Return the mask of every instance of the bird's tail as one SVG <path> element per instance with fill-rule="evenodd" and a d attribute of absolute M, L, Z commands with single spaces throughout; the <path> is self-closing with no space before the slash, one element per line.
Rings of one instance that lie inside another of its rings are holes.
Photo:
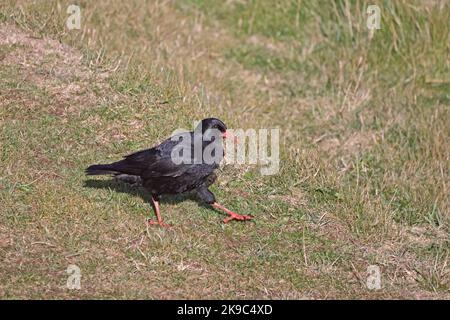
<path fill-rule="evenodd" d="M 117 175 L 122 174 L 139 176 L 141 172 L 140 168 L 135 166 L 126 159 L 108 164 L 99 164 L 93 165 L 89 167 L 85 171 L 87 175 L 103 175 L 110 174 Z"/>
<path fill-rule="evenodd" d="M 85 171 L 86 175 L 98 175 L 115 174 L 119 173 L 118 171 L 114 170 L 114 164 L 98 164 L 96 165 L 92 165 L 88 167 Z"/>

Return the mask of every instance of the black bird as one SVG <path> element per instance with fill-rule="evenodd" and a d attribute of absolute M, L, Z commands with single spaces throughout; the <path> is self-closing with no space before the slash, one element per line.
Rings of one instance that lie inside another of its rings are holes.
<path fill-rule="evenodd" d="M 233 220 L 245 221 L 254 218 L 249 215 L 240 215 L 228 209 L 216 202 L 214 194 L 208 188 L 216 179 L 214 172 L 218 167 L 224 155 L 222 146 L 223 138 L 227 138 L 227 127 L 221 120 L 214 118 L 208 118 L 201 121 L 194 132 L 176 135 L 164 141 L 160 145 L 125 156 L 124 159 L 110 164 L 99 164 L 90 166 L 86 170 L 86 175 L 100 175 L 111 174 L 117 176 L 133 176 L 132 180 L 140 180 L 143 186 L 151 195 L 152 204 L 158 221 L 149 220 L 150 225 L 157 224 L 163 227 L 171 226 L 163 221 L 159 208 L 159 202 L 161 195 L 169 194 L 179 194 L 195 190 L 200 199 L 216 208 L 222 210 L 230 216 L 222 221 L 226 223 Z"/>

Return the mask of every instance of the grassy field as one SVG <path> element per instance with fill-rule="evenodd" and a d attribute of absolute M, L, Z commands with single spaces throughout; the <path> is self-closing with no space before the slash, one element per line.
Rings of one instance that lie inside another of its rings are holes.
<path fill-rule="evenodd" d="M 323 299 L 450 298 L 450 200 L 450 4 L 447 0 L 383 1 L 244 1 L 193 0 L 185 1 L 77 1 L 82 11 L 81 31 L 66 29 L 67 7 L 73 1 L 5 1 L 0 6 L 0 298 L 202 298 Z M 177 128 L 192 128 L 194 121 L 213 116 L 220 118 L 231 128 L 280 128 L 281 167 L 278 175 L 261 176 L 257 166 L 224 166 L 212 190 L 223 204 L 243 214 L 254 214 L 254 223 L 221 223 L 224 216 L 189 197 L 164 198 L 162 216 L 175 227 L 167 230 L 147 226 L 146 219 L 154 216 L 144 190 L 105 178 L 93 180 L 84 176 L 84 168 L 93 163 L 117 160 L 127 153 L 159 143 Z M 378 4 L 382 13 L 381 29 L 370 33 L 366 26 L 368 4 Z M 81 269 L 81 290 L 67 290 L 67 267 L 73 263 Z M 377 265 L 381 270 L 381 290 L 369 290 L 366 284 L 368 266 Z"/>

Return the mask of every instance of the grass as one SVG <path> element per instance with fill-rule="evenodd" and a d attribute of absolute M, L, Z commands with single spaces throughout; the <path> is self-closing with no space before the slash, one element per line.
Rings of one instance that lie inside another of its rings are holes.
<path fill-rule="evenodd" d="M 65 30 L 67 1 L 8 1 L 0 10 L 0 209 L 0 296 L 4 298 L 276 298 L 376 298 L 449 298 L 449 112 L 450 87 L 449 4 L 445 1 L 373 1 L 382 9 L 381 29 L 371 33 L 366 29 L 366 1 L 338 1 L 326 4 L 300 1 L 227 1 L 148 2 L 136 0 L 99 2 L 82 1 L 82 30 Z M 88 180 L 82 171 L 88 164 L 115 160 L 132 151 L 154 145 L 179 128 L 192 128 L 193 121 L 212 116 L 221 117 L 230 128 L 280 128 L 281 166 L 278 175 L 261 176 L 256 166 L 225 166 L 212 190 L 220 201 L 238 212 L 255 214 L 255 223 L 222 225 L 220 215 L 190 198 L 166 198 L 162 204 L 163 216 L 176 227 L 169 230 L 146 227 L 145 219 L 153 215 L 142 191 L 101 177 L 98 182 Z M 367 266 L 377 264 L 382 270 L 382 290 L 372 291 L 365 286 Z M 82 274 L 82 290 L 67 290 L 67 267 L 72 263 L 80 267 Z"/>

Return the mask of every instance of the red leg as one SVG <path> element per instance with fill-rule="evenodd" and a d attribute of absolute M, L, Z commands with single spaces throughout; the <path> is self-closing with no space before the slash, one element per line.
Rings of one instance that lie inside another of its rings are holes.
<path fill-rule="evenodd" d="M 227 223 L 232 220 L 237 220 L 244 221 L 253 219 L 253 216 L 249 215 L 240 215 L 228 209 L 221 205 L 216 202 L 215 201 L 212 205 L 216 208 L 220 209 L 227 213 L 230 216 L 222 221 L 225 223 Z"/>
<path fill-rule="evenodd" d="M 160 212 L 159 206 L 159 202 L 152 197 L 151 196 L 152 204 L 153 208 L 156 214 L 157 220 L 158 221 L 156 221 L 149 219 L 148 222 L 150 225 L 154 225 L 156 224 L 166 228 L 171 227 L 171 225 L 167 224 L 164 222 L 163 221 Z"/>

